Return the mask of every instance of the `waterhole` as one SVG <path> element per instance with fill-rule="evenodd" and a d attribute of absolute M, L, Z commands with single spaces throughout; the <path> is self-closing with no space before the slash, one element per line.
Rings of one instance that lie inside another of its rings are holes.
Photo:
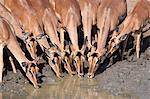
<path fill-rule="evenodd" d="M 42 87 L 38 89 L 34 89 L 33 86 L 29 85 L 25 85 L 22 90 L 19 94 L 11 93 L 0 93 L 0 99 L 129 99 L 131 98 L 130 95 L 114 95 L 109 92 L 105 91 L 106 90 L 101 90 L 101 88 L 99 88 L 100 81 L 99 80 L 95 78 L 93 79 L 89 79 L 83 78 L 81 79 L 77 77 L 66 77 L 62 79 L 53 84 L 48 84 L 42 85 Z M 18 90 L 19 92 L 19 89 Z"/>

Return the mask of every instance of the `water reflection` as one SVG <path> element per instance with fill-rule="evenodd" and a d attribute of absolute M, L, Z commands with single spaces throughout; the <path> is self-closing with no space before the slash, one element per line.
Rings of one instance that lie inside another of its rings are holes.
<path fill-rule="evenodd" d="M 123 96 L 114 96 L 111 94 L 107 92 L 99 90 L 101 89 L 99 87 L 98 89 L 98 85 L 101 82 L 96 79 L 85 79 L 87 78 L 80 79 L 76 77 L 67 77 L 63 79 L 56 84 L 43 85 L 42 88 L 38 89 L 34 89 L 32 86 L 28 86 L 24 88 L 24 91 L 29 94 L 19 94 L 19 95 L 8 93 L 10 94 L 6 93 L 0 94 L 0 99 L 128 99 L 131 97 Z"/>

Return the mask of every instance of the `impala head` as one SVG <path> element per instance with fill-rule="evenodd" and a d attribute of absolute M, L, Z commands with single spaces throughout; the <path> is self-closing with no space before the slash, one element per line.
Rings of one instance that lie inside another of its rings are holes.
<path fill-rule="evenodd" d="M 75 67 L 79 77 L 83 76 L 83 70 L 82 70 L 85 59 L 85 58 L 82 52 L 78 51 L 76 54 L 76 56 L 74 58 L 73 63 Z"/>
<path fill-rule="evenodd" d="M 114 53 L 119 47 L 120 43 L 126 39 L 127 37 L 127 35 L 123 35 L 123 36 L 118 35 L 118 36 L 112 38 L 109 42 L 108 49 L 107 48 L 108 52 L 107 53 L 108 57 Z"/>
<path fill-rule="evenodd" d="M 88 74 L 87 73 L 88 78 L 93 78 L 95 75 L 95 73 L 98 67 L 99 63 L 99 58 L 98 57 L 94 57 L 92 56 L 88 58 L 89 65 Z"/>
<path fill-rule="evenodd" d="M 118 49 L 119 45 L 118 44 L 120 43 L 115 42 L 115 39 L 112 39 L 109 43 L 108 48 L 108 52 L 107 52 L 110 56 L 112 54 Z"/>
<path fill-rule="evenodd" d="M 52 68 L 58 78 L 62 77 L 61 73 L 60 72 L 61 67 L 60 69 L 60 67 L 62 58 L 60 57 L 60 53 L 56 47 L 52 47 L 50 48 L 45 51 L 47 56 L 48 56 L 48 62 L 49 64 Z"/>
<path fill-rule="evenodd" d="M 65 48 L 65 49 L 62 53 L 61 58 L 62 56 L 62 62 L 64 65 L 64 67 L 70 76 L 72 76 L 76 73 L 71 69 L 73 69 L 72 64 L 73 60 L 71 54 L 71 52 L 70 45 L 66 45 Z"/>
<path fill-rule="evenodd" d="M 28 62 L 30 63 L 24 62 L 23 61 L 22 66 L 26 68 L 26 72 L 25 70 L 27 78 L 31 81 L 35 88 L 39 88 L 37 81 L 37 77 L 36 77 L 39 70 L 39 69 L 35 63 L 33 62 Z"/>
<path fill-rule="evenodd" d="M 95 50 L 91 50 L 91 53 L 88 54 L 88 59 L 89 67 L 88 74 L 88 78 L 93 78 L 96 71 L 100 63 L 101 63 L 106 59 L 106 55 L 107 49 L 104 48 L 100 50 L 97 49 L 95 52 Z"/>
<path fill-rule="evenodd" d="M 33 33 L 23 33 L 23 39 L 26 45 L 27 49 L 29 52 L 32 58 L 35 59 L 37 57 L 36 52 L 37 52 L 36 45 L 37 47 L 37 42 L 35 41 Z"/>

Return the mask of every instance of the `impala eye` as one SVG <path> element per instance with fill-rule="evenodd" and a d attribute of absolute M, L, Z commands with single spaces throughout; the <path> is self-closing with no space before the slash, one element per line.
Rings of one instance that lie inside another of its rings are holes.
<path fill-rule="evenodd" d="M 117 46 L 114 44 L 113 48 L 115 48 Z"/>
<path fill-rule="evenodd" d="M 77 64 L 77 61 L 75 60 L 72 61 L 74 62 L 72 63 Z"/>
<path fill-rule="evenodd" d="M 29 43 L 28 45 L 30 47 L 31 47 Z"/>

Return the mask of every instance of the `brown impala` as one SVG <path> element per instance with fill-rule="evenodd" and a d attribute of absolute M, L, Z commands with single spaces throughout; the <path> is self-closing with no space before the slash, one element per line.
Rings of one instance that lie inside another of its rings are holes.
<path fill-rule="evenodd" d="M 48 0 L 27 0 L 30 4 L 31 2 L 31 4 L 33 8 L 36 12 L 38 16 L 38 19 L 41 20 L 42 27 L 41 25 L 42 28 L 43 26 L 46 33 L 50 38 L 52 43 L 56 44 L 60 50 L 63 50 L 61 46 L 57 32 L 58 22 L 57 18 L 53 9 Z"/>
<path fill-rule="evenodd" d="M 69 35 L 71 42 L 73 57 L 74 58 L 79 50 L 78 41 L 78 37 L 77 28 L 80 24 L 80 7 L 77 1 L 75 0 L 50 0 L 51 5 L 52 4 L 56 14 L 61 24 L 61 29 L 59 30 L 60 32 L 60 38 L 63 49 L 64 47 L 64 35 L 65 31 L 67 31 Z M 68 67 L 68 71 L 69 69 L 71 67 Z M 78 73 L 79 75 L 79 71 L 77 71 Z M 77 70 L 79 70 L 78 68 Z"/>
<path fill-rule="evenodd" d="M 83 28 L 84 35 L 84 39 L 85 41 L 87 37 L 87 43 L 89 48 L 90 48 L 92 44 L 91 45 L 91 40 L 92 32 L 91 34 L 92 25 L 95 25 L 96 23 L 96 21 L 97 17 L 96 19 L 97 15 L 97 9 L 100 3 L 100 0 L 79 0 L 79 3 L 81 11 L 82 20 Z"/>
<path fill-rule="evenodd" d="M 10 23 L 3 18 L 0 18 L 0 32 L 1 30 L 0 35 L 0 82 L 2 82 L 2 76 L 4 63 L 3 62 L 3 50 L 4 46 L 8 46 L 7 47 L 15 57 L 19 63 L 21 67 L 26 74 L 26 75 L 28 78 L 33 84 L 35 88 L 38 88 L 37 82 L 36 75 L 38 68 L 30 65 L 32 65 L 32 62 L 28 60 L 25 56 L 18 43 L 14 33 L 13 27 L 11 27 Z"/>
<path fill-rule="evenodd" d="M 119 24 L 119 23 L 123 21 L 127 14 L 127 5 L 126 0 L 101 0 L 100 5 L 98 8 L 97 15 L 97 26 L 99 30 L 98 35 L 97 47 L 96 51 L 91 51 L 91 53 L 92 53 L 90 58 L 89 59 L 89 66 L 88 77 L 90 78 L 94 77 L 94 74 L 98 66 L 97 66 L 98 64 L 97 63 L 106 52 L 106 42 L 109 34 L 116 29 Z"/>
<path fill-rule="evenodd" d="M 44 50 L 45 47 L 46 49 L 46 51 L 50 49 L 50 47 L 48 43 L 47 38 L 44 34 L 44 30 L 43 32 L 41 25 L 42 23 L 40 19 L 42 18 L 38 18 L 38 16 L 34 9 L 32 7 L 31 3 L 29 1 L 25 0 L 5 0 L 4 5 L 5 3 L 5 5 L 14 15 L 19 21 L 22 26 L 23 29 L 25 33 L 30 34 L 32 35 L 27 36 L 27 45 L 29 45 L 28 48 L 29 46 L 33 54 L 36 55 L 36 45 L 37 45 L 36 41 L 38 41 L 38 42 L 43 50 Z M 58 77 L 60 76 L 60 73 L 56 71 L 59 71 L 57 70 L 56 70 L 56 66 L 52 66 L 53 69 Z M 51 61 L 50 57 L 49 56 L 49 61 Z M 33 37 L 35 40 L 35 41 L 32 39 Z M 46 12 L 47 15 L 47 10 L 45 10 Z"/>
<path fill-rule="evenodd" d="M 18 37 L 25 42 L 26 42 L 27 39 L 26 38 L 24 34 L 23 35 L 23 30 L 21 28 L 21 24 L 19 24 L 18 19 L 16 19 L 12 13 L 3 5 L 0 3 L 0 13 L 1 11 L 0 16 L 3 17 L 8 20 L 11 24 L 14 30 L 17 37 Z M 29 52 L 31 52 L 31 48 L 27 46 L 29 45 L 26 44 Z M 31 55 L 31 57 L 35 56 L 33 54 L 35 53 L 30 53 Z"/>
<path fill-rule="evenodd" d="M 31 53 L 33 53 L 34 56 L 32 57 L 35 58 L 36 56 L 36 44 L 35 40 L 33 43 L 32 37 L 34 36 L 35 39 L 38 40 L 38 41 L 42 49 L 44 45 L 45 48 L 49 48 L 49 45 L 47 41 L 46 37 L 43 36 L 43 32 L 39 24 L 36 13 L 34 11 L 31 6 L 31 4 L 30 6 L 26 0 L 4 0 L 5 8 L 6 6 L 9 10 L 15 17 L 19 22 L 22 27 L 22 28 L 24 32 L 27 36 L 26 41 L 27 41 L 26 43 L 31 50 L 30 54 Z"/>
<path fill-rule="evenodd" d="M 139 58 L 140 47 L 141 35 L 142 29 L 149 23 L 150 25 L 150 0 L 140 0 L 136 5 L 132 11 L 131 11 L 127 17 L 123 22 L 120 27 L 121 27 L 120 31 L 119 31 L 118 35 L 117 35 L 110 40 L 108 49 L 108 53 L 111 54 L 115 51 L 116 51 L 117 47 L 119 46 L 120 42 L 124 41 L 127 37 L 128 35 L 132 33 L 136 35 L 136 48 L 137 58 Z M 150 35 L 149 33 L 147 36 Z"/>

